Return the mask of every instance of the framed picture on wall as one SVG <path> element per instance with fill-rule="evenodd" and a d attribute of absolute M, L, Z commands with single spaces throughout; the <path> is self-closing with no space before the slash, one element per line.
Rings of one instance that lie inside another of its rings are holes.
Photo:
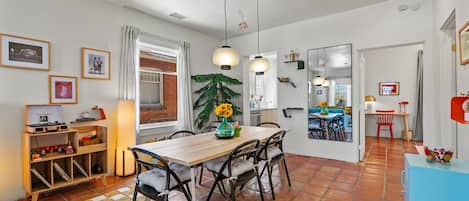
<path fill-rule="evenodd" d="M 77 97 L 78 93 L 77 82 L 77 77 L 69 76 L 65 76 L 49 75 L 49 100 L 50 104 L 76 104 L 78 103 L 78 99 Z"/>
<path fill-rule="evenodd" d="M 101 50 L 89 48 L 82 48 L 82 78 L 87 79 L 93 79 L 110 80 L 111 66 L 111 52 L 106 50 Z"/>
<path fill-rule="evenodd" d="M 469 63 L 469 21 L 460 29 L 459 34 L 459 38 L 460 56 L 460 61 L 461 65 L 464 65 Z"/>
<path fill-rule="evenodd" d="M 50 57 L 51 53 L 50 46 L 50 42 L 48 41 L 41 40 L 12 35 L 4 34 L 0 33 L 0 66 L 4 67 L 24 69 L 50 71 Z"/>
<path fill-rule="evenodd" d="M 379 92 L 380 96 L 398 96 L 400 91 L 400 86 L 399 82 L 380 82 L 379 85 Z"/>

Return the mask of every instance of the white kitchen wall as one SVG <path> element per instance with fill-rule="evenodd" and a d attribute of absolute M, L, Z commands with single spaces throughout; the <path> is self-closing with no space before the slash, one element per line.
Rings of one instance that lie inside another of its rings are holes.
<path fill-rule="evenodd" d="M 424 122 L 425 142 L 434 143 L 436 139 L 437 122 L 435 117 L 438 113 L 434 100 L 437 94 L 434 89 L 438 86 L 432 66 L 432 1 L 424 1 L 422 6 L 418 11 L 398 12 L 397 8 L 401 1 L 391 0 L 379 4 L 342 13 L 298 22 L 261 31 L 260 37 L 262 51 L 277 51 L 280 59 L 292 49 L 300 52 L 300 58 L 305 60 L 306 50 L 309 49 L 348 43 L 353 43 L 353 114 L 354 130 L 353 143 L 344 143 L 329 141 L 322 141 L 308 140 L 306 135 L 307 131 L 307 110 L 292 113 L 293 118 L 287 120 L 281 113 L 281 109 L 288 107 L 302 107 L 306 109 L 308 104 L 307 91 L 307 74 L 305 70 L 296 70 L 295 64 L 285 64 L 279 61 L 278 72 L 279 76 L 288 76 L 298 87 L 293 89 L 290 85 L 279 84 L 279 123 L 288 130 L 286 141 L 286 152 L 336 159 L 355 162 L 358 160 L 358 114 L 360 103 L 364 95 L 358 91 L 359 87 L 358 66 L 359 57 L 357 51 L 364 49 L 420 42 L 424 42 L 424 82 L 426 87 L 424 91 Z M 238 49 L 242 55 L 249 55 L 256 52 L 256 34 L 250 34 L 231 39 L 234 47 Z"/>
<path fill-rule="evenodd" d="M 184 40 L 191 43 L 192 74 L 218 72 L 211 62 L 212 52 L 219 44 L 220 40 L 209 37 L 203 34 L 162 21 L 144 14 L 103 1 L 89 0 L 43 0 L 39 1 L 23 0 L 0 0 L 0 33 L 5 33 L 51 41 L 52 53 L 52 70 L 48 72 L 0 68 L 0 133 L 0 195 L 0 200 L 15 200 L 24 196 L 24 191 L 22 185 L 21 135 L 23 128 L 23 108 L 25 104 L 48 104 L 48 74 L 79 76 L 81 71 L 81 47 L 87 47 L 110 50 L 112 54 L 112 76 L 110 81 L 103 81 L 78 79 L 79 92 L 77 105 L 68 105 L 64 107 L 64 117 L 67 122 L 75 119 L 80 111 L 88 110 L 96 104 L 104 107 L 109 119 L 104 123 L 109 126 L 110 136 L 109 159 L 113 159 L 116 124 L 116 107 L 117 107 L 121 33 L 121 27 L 126 24 L 132 24 L 151 34 L 174 40 Z M 241 72 L 239 68 L 226 73 L 239 78 Z M 108 163 L 109 170 L 112 174 L 113 163 Z"/>
<path fill-rule="evenodd" d="M 440 90 L 438 107 L 441 109 L 439 119 L 440 128 L 438 132 L 440 140 L 440 145 L 446 146 L 450 146 L 453 140 L 457 141 L 458 158 L 469 159 L 469 125 L 457 124 L 457 135 L 456 139 L 451 139 L 455 136 L 451 136 L 451 127 L 454 122 L 450 118 L 450 100 L 453 95 L 452 85 L 454 81 L 450 78 L 452 73 L 450 67 L 444 59 L 445 57 L 440 55 L 445 54 L 450 47 L 445 47 L 443 46 L 445 38 L 444 33 L 440 29 L 453 10 L 455 10 L 456 18 L 456 26 L 457 32 L 469 19 L 469 1 L 465 0 L 433 0 L 433 34 L 434 45 L 433 49 L 434 53 L 433 62 L 435 65 L 435 70 L 438 75 L 437 79 L 441 81 L 438 90 Z M 457 55 L 458 61 L 456 69 L 457 73 L 456 81 L 457 83 L 457 92 L 465 91 L 469 90 L 469 65 L 464 66 L 459 64 L 459 48 L 457 48 L 458 53 Z"/>
<path fill-rule="evenodd" d="M 416 85 L 417 65 L 418 51 L 423 49 L 423 45 L 419 44 L 420 45 L 413 45 L 387 48 L 364 51 L 363 54 L 366 61 L 365 64 L 365 95 L 370 95 L 376 98 L 373 109 L 375 110 L 384 109 L 392 109 L 399 112 L 399 107 L 398 103 L 401 101 L 409 101 L 409 105 L 407 107 L 407 112 L 409 112 L 409 128 L 412 129 L 416 99 Z M 400 92 L 398 96 L 379 96 L 379 82 L 400 82 Z M 376 116 L 366 116 L 366 136 L 376 136 Z M 403 123 L 402 119 L 399 115 L 394 118 L 394 138 L 402 138 Z M 381 136 L 390 136 L 386 130 Z"/>

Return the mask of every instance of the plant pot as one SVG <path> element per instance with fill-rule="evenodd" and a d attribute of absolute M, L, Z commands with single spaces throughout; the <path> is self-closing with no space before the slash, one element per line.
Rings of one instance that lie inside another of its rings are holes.
<path fill-rule="evenodd" d="M 222 122 L 217 126 L 216 131 L 216 136 L 219 138 L 224 139 L 231 138 L 234 136 L 235 130 L 234 126 L 233 126 L 229 123 L 227 118 L 222 118 Z"/>

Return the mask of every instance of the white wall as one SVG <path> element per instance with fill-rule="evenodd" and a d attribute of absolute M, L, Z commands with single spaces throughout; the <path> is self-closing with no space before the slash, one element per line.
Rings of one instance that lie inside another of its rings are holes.
<path fill-rule="evenodd" d="M 445 34 L 439 29 L 454 9 L 456 12 L 456 26 L 457 32 L 469 19 L 469 1 L 465 0 L 433 0 L 434 7 L 433 8 L 433 21 L 434 25 L 433 29 L 434 35 L 434 53 L 433 62 L 438 75 L 437 79 L 441 80 L 438 88 L 440 92 L 439 96 L 439 108 L 441 108 L 439 119 L 440 126 L 439 135 L 440 140 L 439 144 L 446 146 L 451 146 L 452 140 L 457 141 L 457 157 L 465 159 L 469 159 L 469 131 L 469 126 L 460 124 L 457 125 L 457 137 L 451 135 L 451 128 L 454 123 L 450 118 L 450 100 L 454 93 L 452 89 L 452 84 L 454 80 L 451 79 L 452 69 L 450 68 L 444 55 L 450 47 L 445 47 L 439 44 L 444 44 L 446 39 Z M 463 66 L 459 64 L 459 48 L 457 48 L 458 54 L 457 53 L 458 63 L 456 68 L 457 74 L 457 92 L 465 91 L 469 90 L 469 65 Z"/>
<path fill-rule="evenodd" d="M 401 101 L 409 101 L 409 105 L 407 107 L 407 112 L 409 112 L 409 128 L 412 128 L 413 123 L 413 119 L 415 115 L 416 91 L 417 61 L 418 55 L 418 51 L 423 49 L 423 45 L 412 45 L 408 46 L 395 47 L 380 49 L 365 51 L 363 53 L 365 60 L 365 94 L 373 96 L 376 98 L 373 109 L 375 110 L 384 109 L 392 109 L 399 112 L 399 107 L 398 103 Z M 400 92 L 398 96 L 379 96 L 379 82 L 400 82 Z M 366 116 L 366 136 L 376 136 L 376 116 Z M 394 138 L 402 138 L 403 125 L 401 117 L 397 116 L 394 119 Z M 383 132 L 384 136 L 388 137 L 390 132 Z"/>
<path fill-rule="evenodd" d="M 287 152 L 351 161 L 358 161 L 358 110 L 360 102 L 364 95 L 359 93 L 358 55 L 357 50 L 419 42 L 424 42 L 425 55 L 424 60 L 425 65 L 424 80 L 425 85 L 424 94 L 424 123 L 425 141 L 433 142 L 437 132 L 436 121 L 434 117 L 437 113 L 434 100 L 435 94 L 434 89 L 436 85 L 432 65 L 432 1 L 425 1 L 421 8 L 416 12 L 399 13 L 396 8 L 401 1 L 391 0 L 383 3 L 343 13 L 298 22 L 262 31 L 260 36 L 262 51 L 277 51 L 280 59 L 292 49 L 300 52 L 301 59 L 305 59 L 306 50 L 310 49 L 347 43 L 353 43 L 353 94 L 353 101 L 354 143 L 340 143 L 336 142 L 307 140 L 307 111 L 299 112 L 293 112 L 293 118 L 285 119 L 279 110 L 279 122 L 284 128 L 289 129 L 288 136 L 286 140 L 286 148 Z M 298 71 L 293 64 L 280 63 L 278 72 L 279 76 L 288 76 L 299 87 L 295 89 L 288 85 L 279 84 L 279 109 L 290 107 L 300 107 L 307 108 L 308 103 L 307 90 L 307 74 L 305 70 Z M 238 49 L 243 55 L 250 55 L 256 51 L 256 34 L 250 34 L 232 39 L 234 47 Z"/>
<path fill-rule="evenodd" d="M 132 24 L 149 33 L 173 40 L 184 40 L 191 43 L 191 51 L 192 73 L 210 73 L 217 70 L 211 61 L 211 55 L 214 48 L 219 45 L 219 41 L 200 33 L 158 20 L 138 12 L 110 4 L 105 1 L 87 0 L 44 0 L 40 1 L 22 0 L 0 0 L 0 32 L 52 41 L 52 70 L 48 72 L 0 68 L 0 131 L 0 195 L 0 200 L 14 200 L 25 196 L 22 184 L 21 137 L 23 122 L 23 108 L 25 104 L 41 104 L 48 103 L 48 74 L 80 76 L 81 66 L 81 59 L 80 47 L 87 47 L 103 49 L 112 51 L 112 77 L 111 81 L 78 80 L 79 92 L 77 105 L 68 105 L 64 107 L 64 117 L 67 122 L 75 119 L 80 111 L 87 110 L 96 104 L 103 106 L 110 118 L 104 123 L 109 126 L 110 136 L 110 158 L 112 160 L 114 136 L 116 128 L 116 110 L 117 106 L 121 32 L 121 27 L 126 24 Z M 236 75 L 241 73 L 234 70 L 231 74 Z M 114 166 L 110 162 L 109 169 Z"/>

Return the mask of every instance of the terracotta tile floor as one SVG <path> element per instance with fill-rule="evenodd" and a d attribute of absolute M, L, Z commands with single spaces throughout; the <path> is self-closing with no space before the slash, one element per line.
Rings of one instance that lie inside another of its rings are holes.
<path fill-rule="evenodd" d="M 364 162 L 356 164 L 332 160 L 288 154 L 287 161 L 293 186 L 289 187 L 283 172 L 275 168 L 273 177 L 277 201 L 282 201 L 396 201 L 403 200 L 400 194 L 401 190 L 400 181 L 400 172 L 404 167 L 403 153 L 416 153 L 415 143 L 398 140 L 370 138 L 366 139 L 367 150 Z M 115 177 L 108 177 L 106 187 L 98 180 L 90 183 L 86 183 L 45 194 L 40 196 L 39 201 L 76 201 L 87 200 L 104 195 L 108 201 L 120 189 L 128 187 L 131 189 L 135 179 L 134 177 L 123 178 Z M 244 201 L 260 200 L 256 190 L 258 185 L 252 181 L 243 191 L 237 194 L 237 200 Z M 210 175 L 206 173 L 202 185 L 198 190 L 203 200 L 213 182 Z M 262 179 L 265 190 L 265 200 L 272 200 L 268 183 L 268 179 L 265 175 Z M 211 200 L 216 201 L 228 200 L 219 194 L 214 194 Z M 169 200 L 185 200 L 176 194 Z M 126 196 L 118 200 L 130 200 Z"/>

